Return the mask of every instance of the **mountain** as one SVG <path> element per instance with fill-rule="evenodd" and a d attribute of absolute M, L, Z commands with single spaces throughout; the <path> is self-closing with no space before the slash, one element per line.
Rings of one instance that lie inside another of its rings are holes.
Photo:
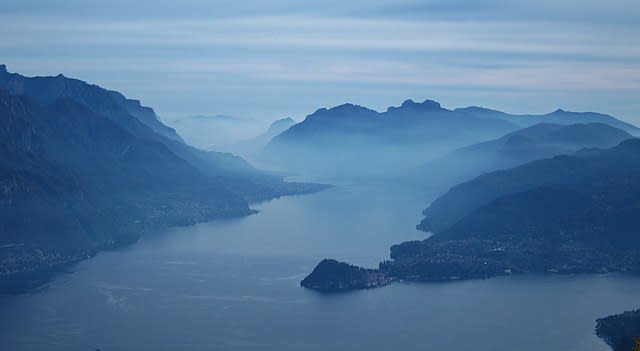
<path fill-rule="evenodd" d="M 633 311 L 629 311 L 616 315 L 609 316 L 605 318 L 598 319 L 596 322 L 596 334 L 601 338 L 615 351 L 632 351 L 640 348 L 640 309 Z"/>
<path fill-rule="evenodd" d="M 392 280 L 429 281 L 487 278 L 500 275 L 531 273 L 578 273 L 621 272 L 640 273 L 640 236 L 636 231 L 640 210 L 640 139 L 629 139 L 610 149 L 586 149 L 569 156 L 565 155 L 531 162 L 512 169 L 490 173 L 457 186 L 433 203 L 425 212 L 426 218 L 418 228 L 433 231 L 433 235 L 424 240 L 407 242 L 391 247 L 391 260 L 380 263 L 378 271 L 381 275 Z M 315 281 L 315 286 L 332 286 L 329 277 L 327 281 Z"/>
<path fill-rule="evenodd" d="M 496 138 L 522 128 L 543 122 L 564 125 L 582 123 L 597 123 L 606 124 L 632 133 L 637 132 L 637 128 L 610 116 L 593 113 L 576 113 L 559 110 L 551 114 L 542 116 L 528 115 L 524 116 L 510 115 L 502 112 L 475 107 L 450 110 L 429 99 L 419 103 L 407 99 L 400 107 L 390 107 L 384 112 L 378 112 L 358 105 L 346 104 L 327 109 L 321 108 L 275 138 L 266 146 L 261 158 L 265 163 L 291 171 L 339 176 L 397 175 L 465 146 Z M 514 138 L 513 143 L 526 142 Z"/>
<path fill-rule="evenodd" d="M 602 123 L 626 131 L 634 135 L 638 135 L 640 129 L 632 124 L 619 120 L 612 116 L 605 114 L 590 112 L 573 112 L 560 109 L 550 113 L 541 115 L 526 114 L 522 115 L 509 114 L 504 112 L 475 106 L 460 108 L 453 110 L 480 118 L 496 118 L 506 120 L 519 125 L 525 127 L 541 123 L 562 124 L 569 125 L 567 124 Z"/>
<path fill-rule="evenodd" d="M 187 224 L 219 218 L 244 216 L 252 213 L 248 201 L 267 199 L 283 195 L 313 191 L 322 187 L 309 184 L 286 183 L 277 177 L 257 171 L 238 157 L 198 150 L 183 143 L 179 137 L 165 136 L 171 130 L 155 124 L 157 131 L 142 120 L 153 115 L 151 109 L 143 108 L 134 116 L 117 103 L 117 93 L 62 76 L 29 78 L 0 71 L 0 225 L 0 292 L 18 291 L 38 284 L 58 267 L 90 256 L 101 250 L 115 247 L 136 240 L 142 232 L 162 226 Z M 135 102 L 128 108 L 136 108 Z"/>
<path fill-rule="evenodd" d="M 296 124 L 296 123 L 292 118 L 289 117 L 281 119 L 275 121 L 271 124 L 266 132 L 262 135 L 269 138 L 272 138 L 285 131 L 292 126 Z"/>
<path fill-rule="evenodd" d="M 532 162 L 509 170 L 490 173 L 453 188 L 450 192 L 435 201 L 425 212 L 426 218 L 419 228 L 434 231 L 433 236 L 421 242 L 404 243 L 392 248 L 393 261 L 384 266 L 395 275 L 410 275 L 419 280 L 445 279 L 449 276 L 476 278 L 511 273 L 534 272 L 569 272 L 640 271 L 640 237 L 635 230 L 640 207 L 640 139 L 629 139 L 610 149 L 595 149 L 582 151 L 570 156 L 561 156 Z"/>
<path fill-rule="evenodd" d="M 391 279 L 386 275 L 377 270 L 363 268 L 355 266 L 329 259 L 324 259 L 314 269 L 300 284 L 303 287 L 319 291 L 326 292 L 361 289 L 380 287 L 391 283 Z"/>
<path fill-rule="evenodd" d="M 462 115 L 443 108 L 436 102 L 429 100 L 419 103 L 407 100 L 399 107 L 389 107 L 386 112 L 379 113 L 361 106 L 346 104 L 329 109 L 320 109 L 272 140 L 265 150 L 267 159 L 270 155 L 278 160 L 285 160 L 299 170 L 348 172 L 353 171 L 357 174 L 374 174 L 397 169 L 447 150 L 453 145 L 460 146 L 473 141 L 485 140 L 490 136 L 496 136 L 517 128 L 513 124 L 500 120 L 471 120 Z"/>
<path fill-rule="evenodd" d="M 255 137 L 230 144 L 220 146 L 219 149 L 231 152 L 251 160 L 258 158 L 259 154 L 270 141 L 273 138 L 280 134 L 297 123 L 292 118 L 285 118 L 274 121 L 268 128 L 268 129 L 261 134 Z"/>
<path fill-rule="evenodd" d="M 631 139 L 612 149 L 600 150 L 585 150 L 570 156 L 559 156 L 549 159 L 536 161 L 508 170 L 498 171 L 480 176 L 470 181 L 458 185 L 452 188 L 445 194 L 437 199 L 424 211 L 425 218 L 418 228 L 429 231 L 439 232 L 449 227 L 471 212 L 503 196 L 529 190 L 541 186 L 563 184 L 581 184 L 615 175 L 616 171 L 631 171 L 624 168 L 636 167 L 632 155 L 623 152 L 630 149 L 639 142 L 635 139 Z M 627 157 L 616 163 L 623 156 Z"/>
<path fill-rule="evenodd" d="M 74 206 L 77 200 L 88 201 L 87 208 L 104 205 L 134 209 L 180 201 L 194 202 L 191 215 L 199 217 L 197 205 L 206 211 L 219 211 L 215 216 L 237 215 L 250 213 L 247 203 L 240 195 L 230 193 L 222 187 L 215 187 L 216 180 L 205 176 L 171 152 L 162 144 L 136 138 L 108 119 L 68 99 L 59 99 L 50 105 L 44 107 L 25 97 L 3 94 L 0 98 L 0 115 L 3 119 L 2 144 L 9 156 L 3 160 L 4 214 L 17 209 L 14 205 L 39 194 L 50 194 L 53 202 L 62 201 Z M 30 206 L 24 206 L 25 216 L 30 221 L 18 221 L 22 216 L 10 216 L 5 225 L 16 221 L 15 226 L 9 226 L 3 232 L 24 235 L 31 234 L 30 226 L 37 226 L 48 231 L 63 233 L 69 232 L 51 225 L 44 225 L 40 217 L 28 216 Z M 170 209 L 156 215 L 172 222 Z M 56 239 L 46 245 L 66 245 L 74 243 Z M 54 184 L 48 184 L 48 176 L 54 180 Z M 136 211 L 125 213 L 131 216 Z"/>
<path fill-rule="evenodd" d="M 260 173 L 239 157 L 224 153 L 208 152 L 196 149 L 184 143 L 179 135 L 172 129 L 164 125 L 157 117 L 152 109 L 141 105 L 137 100 L 127 99 L 118 92 L 108 90 L 76 79 L 68 78 L 61 74 L 54 77 L 26 77 L 16 73 L 9 73 L 4 65 L 0 65 L 0 89 L 12 95 L 25 95 L 35 102 L 43 106 L 49 105 L 60 99 L 69 99 L 96 112 L 108 118 L 133 135 L 140 138 L 165 144 L 171 151 L 206 173 L 217 176 L 228 173 L 247 174 L 253 174 Z"/>
<path fill-rule="evenodd" d="M 358 105 L 346 104 L 328 109 L 323 108 L 306 117 L 304 121 L 295 125 L 273 139 L 266 147 L 262 159 L 266 162 L 293 171 L 334 175 L 365 175 L 385 173 L 394 173 L 398 170 L 415 166 L 441 153 L 464 145 L 498 136 L 510 131 L 517 129 L 517 125 L 500 119 L 486 119 L 470 118 L 466 115 L 442 108 L 439 103 L 429 100 L 419 103 L 407 100 L 399 107 L 389 107 L 386 111 L 381 113 Z"/>
<path fill-rule="evenodd" d="M 629 133 L 606 124 L 598 123 L 577 124 L 565 125 L 541 123 L 509 133 L 499 138 L 458 149 L 439 159 L 429 162 L 410 172 L 409 178 L 434 191 L 446 189 L 460 182 L 469 180 L 478 175 L 500 169 L 507 169 L 533 160 L 547 158 L 563 154 L 570 154 L 582 148 L 607 148 L 612 147 L 627 139 L 632 138 Z"/>
<path fill-rule="evenodd" d="M 142 106 L 138 100 L 127 99 L 119 92 L 107 90 L 96 85 L 92 85 L 77 79 L 68 78 L 61 74 L 55 77 L 27 77 L 14 73 L 9 73 L 5 65 L 0 65 L 0 87 L 12 95 L 26 95 L 42 105 L 48 105 L 62 98 L 70 98 L 82 105 L 89 106 L 96 112 L 105 115 L 112 116 L 116 119 L 123 118 L 127 115 L 133 116 L 157 134 L 172 140 L 182 141 L 181 137 L 177 134 L 175 130 L 162 124 L 152 109 Z M 136 132 L 135 127 L 131 126 L 129 131 Z"/>

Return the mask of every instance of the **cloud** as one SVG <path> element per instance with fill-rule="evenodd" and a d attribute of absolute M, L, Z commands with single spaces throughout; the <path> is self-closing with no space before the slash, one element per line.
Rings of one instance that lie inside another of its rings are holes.
<path fill-rule="evenodd" d="M 54 74 L 61 72 L 134 94 L 165 110 L 180 113 L 179 109 L 199 104 L 198 110 L 182 112 L 231 113 L 249 95 L 262 93 L 271 85 L 270 99 L 255 103 L 253 115 L 285 106 L 293 93 L 307 94 L 302 98 L 310 112 L 327 101 L 322 95 L 335 97 L 336 92 L 362 99 L 362 104 L 379 103 L 385 85 L 396 91 L 420 98 L 435 91 L 439 96 L 458 96 L 496 93 L 486 100 L 498 101 L 506 90 L 535 93 L 540 108 L 562 96 L 579 106 L 580 101 L 601 101 L 600 112 L 612 110 L 598 95 L 640 93 L 640 3 L 618 0 L 517 1 L 498 0 L 483 2 L 466 0 L 394 1 L 371 0 L 314 2 L 286 0 L 245 2 L 189 0 L 176 5 L 118 0 L 100 5 L 77 0 L 50 2 L 6 0 L 0 6 L 0 61 L 7 63 L 10 69 L 30 74 Z M 632 118 L 638 106 L 634 102 L 623 102 L 613 110 Z M 183 104 L 167 100 L 170 93 L 171 99 L 189 101 Z M 396 94 L 389 94 L 387 101 L 395 103 Z"/>
<path fill-rule="evenodd" d="M 640 54 L 640 36 L 630 36 L 624 31 L 604 31 L 585 25 L 567 28 L 562 25 L 544 23 L 498 22 L 410 21 L 396 20 L 346 19 L 303 17 L 250 17 L 216 20 L 158 20 L 110 21 L 70 20 L 62 23 L 56 19 L 31 19 L 23 17 L 14 18 L 5 16 L 0 18 L 5 24 L 0 31 L 6 39 L 0 42 L 0 47 L 13 48 L 35 45 L 47 46 L 72 45 L 100 46 L 105 45 L 180 48 L 186 47 L 199 48 L 210 46 L 228 48 L 252 46 L 261 49 L 284 49 L 289 48 L 352 51 L 357 50 L 406 51 L 428 52 L 435 51 L 492 52 L 507 53 L 596 55 L 603 57 L 637 58 Z M 608 49 L 604 56 L 603 49 Z"/>

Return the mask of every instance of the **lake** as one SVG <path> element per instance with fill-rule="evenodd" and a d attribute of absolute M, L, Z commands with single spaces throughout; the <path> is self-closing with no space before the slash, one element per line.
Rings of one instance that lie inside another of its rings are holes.
<path fill-rule="evenodd" d="M 16 296 L 0 297 L 0 350 L 390 350 L 542 350 L 581 351 L 610 350 L 594 333 L 595 318 L 640 307 L 640 278 L 621 275 L 525 276 L 445 283 L 398 283 L 383 288 L 326 296 L 299 287 L 299 282 L 323 258 L 328 257 L 370 267 L 387 258 L 391 244 L 427 237 L 425 233 L 414 230 L 428 201 L 410 190 L 399 187 L 342 185 L 316 194 L 288 197 L 254 205 L 260 212 L 246 218 L 218 221 L 180 228 L 174 228 L 146 236 L 137 243 L 119 250 L 102 253 L 73 267 L 69 273 L 58 275 L 50 284 L 36 292 Z"/>

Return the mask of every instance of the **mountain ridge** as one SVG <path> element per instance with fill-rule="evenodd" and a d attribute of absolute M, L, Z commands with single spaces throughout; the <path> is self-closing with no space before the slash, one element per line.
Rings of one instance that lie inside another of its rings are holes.
<path fill-rule="evenodd" d="M 0 150 L 4 156 L 0 160 L 0 292 L 19 292 L 42 283 L 59 267 L 91 256 L 100 250 L 109 249 L 135 241 L 143 232 L 168 226 L 189 224 L 221 218 L 244 216 L 254 213 L 248 203 L 291 194 L 305 193 L 324 189 L 321 185 L 284 182 L 281 177 L 257 170 L 241 158 L 228 154 L 202 151 L 185 144 L 178 138 L 171 138 L 159 133 L 139 119 L 154 116 L 151 109 L 142 108 L 136 101 L 126 99 L 129 109 L 139 109 L 137 118 L 116 102 L 111 92 L 93 85 L 61 76 L 33 80 L 17 75 L 0 73 Z"/>
<path fill-rule="evenodd" d="M 477 106 L 471 106 L 463 108 L 457 108 L 453 111 L 459 111 L 478 116 L 491 116 L 509 120 L 525 127 L 540 123 L 570 124 L 581 123 L 604 123 L 636 135 L 640 134 L 640 129 L 631 123 L 616 118 L 608 114 L 593 112 L 581 112 L 569 111 L 559 108 L 549 113 L 537 115 L 535 114 L 513 114 L 493 109 Z"/>
<path fill-rule="evenodd" d="M 406 100 L 399 106 L 390 106 L 383 113 L 359 105 L 347 103 L 332 107 L 318 109 L 299 123 L 273 138 L 265 148 L 261 160 L 265 163 L 290 171 L 306 173 L 323 172 L 334 172 L 328 175 L 363 176 L 374 176 L 385 172 L 395 174 L 406 171 L 437 158 L 440 154 L 450 152 L 461 147 L 499 137 L 507 133 L 540 123 L 568 124 L 589 123 L 603 123 L 626 131 L 632 134 L 638 132 L 638 128 L 608 115 L 593 113 L 578 113 L 558 110 L 546 115 L 512 115 L 499 111 L 476 107 L 449 109 L 443 107 L 436 101 L 427 99 L 422 102 Z"/>
<path fill-rule="evenodd" d="M 440 158 L 420 166 L 408 174 L 405 178 L 409 181 L 433 193 L 440 193 L 461 182 L 469 180 L 481 174 L 496 170 L 510 168 L 531 161 L 563 154 L 571 154 L 581 149 L 588 148 L 607 148 L 612 147 L 627 139 L 634 138 L 631 134 L 606 124 L 600 123 L 571 124 L 567 125 L 562 124 L 540 123 L 511 132 L 496 139 L 490 140 L 460 148 Z"/>

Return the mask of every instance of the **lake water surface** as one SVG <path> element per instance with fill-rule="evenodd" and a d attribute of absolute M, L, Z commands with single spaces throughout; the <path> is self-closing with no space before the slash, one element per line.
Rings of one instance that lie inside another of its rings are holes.
<path fill-rule="evenodd" d="M 538 276 L 509 277 L 461 282 L 420 284 L 397 283 L 384 288 L 333 295 L 323 295 L 299 287 L 299 281 L 325 256 L 373 267 L 388 256 L 389 246 L 403 241 L 424 238 L 426 234 L 415 230 L 427 201 L 407 189 L 344 185 L 313 195 L 287 197 L 253 206 L 261 212 L 249 217 L 171 229 L 145 237 L 140 242 L 120 250 L 103 253 L 74 267 L 71 273 L 59 276 L 45 288 L 34 293 L 0 298 L 0 350 L 277 350 L 528 350 L 592 351 L 609 349 L 593 333 L 596 318 L 640 307 L 640 278 L 617 275 Z"/>

